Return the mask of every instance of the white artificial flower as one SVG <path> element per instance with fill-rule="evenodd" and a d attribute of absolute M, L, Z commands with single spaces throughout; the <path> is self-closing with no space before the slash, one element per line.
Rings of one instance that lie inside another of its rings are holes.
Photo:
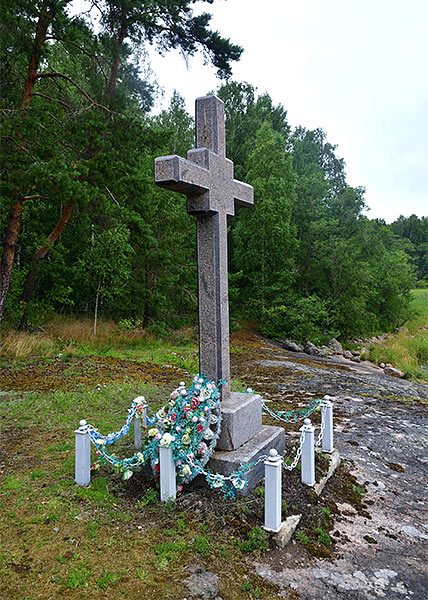
<path fill-rule="evenodd" d="M 213 439 L 214 435 L 213 431 L 211 429 L 207 429 L 203 435 L 204 439 L 209 440 Z"/>
<path fill-rule="evenodd" d="M 164 447 L 169 447 L 171 443 L 173 440 L 173 438 L 170 433 L 166 432 L 163 436 L 160 442 L 160 445 Z"/>
<path fill-rule="evenodd" d="M 213 487 L 218 488 L 223 486 L 224 482 L 224 477 L 221 475 L 217 475 L 213 481 L 212 483 Z"/>
<path fill-rule="evenodd" d="M 156 417 L 161 420 L 165 418 L 165 413 L 163 408 L 162 408 L 156 413 Z"/>
<path fill-rule="evenodd" d="M 233 485 L 236 489 L 241 490 L 245 485 L 245 480 L 241 479 L 233 479 L 232 482 Z"/>

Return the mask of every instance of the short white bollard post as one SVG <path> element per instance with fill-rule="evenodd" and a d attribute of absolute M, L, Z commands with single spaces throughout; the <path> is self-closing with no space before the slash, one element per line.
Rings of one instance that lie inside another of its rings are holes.
<path fill-rule="evenodd" d="M 323 434 L 322 441 L 322 448 L 323 452 L 327 453 L 331 453 L 334 451 L 333 436 L 333 404 L 326 395 L 323 400 L 321 405 L 322 417 Z"/>
<path fill-rule="evenodd" d="M 144 404 L 145 399 L 143 396 L 135 399 L 136 404 L 141 406 L 141 412 L 136 412 L 133 422 L 134 422 L 134 446 L 136 450 L 140 450 L 142 446 L 142 427 L 146 428 L 147 422 L 147 406 L 148 405 Z"/>
<path fill-rule="evenodd" d="M 304 419 L 304 424 L 300 431 L 304 431 L 305 435 L 304 441 L 302 446 L 301 467 L 301 482 L 309 486 L 314 486 L 315 482 L 315 468 L 314 435 L 315 428 L 312 425 L 309 418 Z"/>
<path fill-rule="evenodd" d="M 273 532 L 279 532 L 281 525 L 282 495 L 281 474 L 282 458 L 278 453 L 276 449 L 269 450 L 269 458 L 264 462 L 265 468 L 265 518 L 264 529 Z"/>
<path fill-rule="evenodd" d="M 173 458 L 172 448 L 159 446 L 160 473 L 160 498 L 162 502 L 167 502 L 171 499 L 176 499 L 176 475 L 175 464 Z"/>
<path fill-rule="evenodd" d="M 85 420 L 81 420 L 79 424 L 79 429 L 75 430 L 75 482 L 79 485 L 84 486 L 88 486 L 90 482 L 90 439 L 88 426 Z"/>

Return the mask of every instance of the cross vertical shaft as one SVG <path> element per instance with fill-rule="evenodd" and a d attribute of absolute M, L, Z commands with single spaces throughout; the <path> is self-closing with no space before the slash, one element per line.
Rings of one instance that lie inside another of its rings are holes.
<path fill-rule="evenodd" d="M 202 215 L 197 217 L 197 225 L 198 285 L 199 317 L 199 343 L 200 371 L 204 373 L 214 381 L 221 380 L 230 383 L 229 330 L 228 292 L 227 267 L 227 248 L 224 242 L 227 237 L 227 226 L 226 215 L 219 213 L 212 215 Z M 221 394 L 223 398 L 228 394 L 224 387 Z M 226 272 L 226 277 L 222 276 Z"/>
<path fill-rule="evenodd" d="M 227 216 L 220 211 L 210 215 L 197 215 L 198 290 L 200 371 L 216 382 L 221 380 L 230 384 L 229 327 L 227 244 Z M 213 95 L 196 99 L 195 106 L 196 121 L 195 148 L 206 148 L 221 157 L 225 157 L 225 141 L 224 104 Z M 222 399 L 229 394 L 227 388 L 222 388 Z"/>
<path fill-rule="evenodd" d="M 188 151 L 186 160 L 177 156 L 158 157 L 155 161 L 155 182 L 161 186 L 187 195 L 187 212 L 196 216 L 198 277 L 200 371 L 215 382 L 221 380 L 230 385 L 229 329 L 227 246 L 227 216 L 235 215 L 235 203 L 241 206 L 253 205 L 253 187 L 233 179 L 233 163 L 225 157 L 225 136 L 224 103 L 213 95 L 196 99 L 196 149 Z M 223 400 L 229 396 L 229 387 L 221 387 Z"/>

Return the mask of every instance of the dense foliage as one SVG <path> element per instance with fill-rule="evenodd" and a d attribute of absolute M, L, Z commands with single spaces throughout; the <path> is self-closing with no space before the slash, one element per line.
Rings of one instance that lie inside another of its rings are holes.
<path fill-rule="evenodd" d="M 95 27 L 91 12 L 72 16 L 68 0 L 18 0 L 1 4 L 1 151 L 2 177 L 0 191 L 0 322 L 15 326 L 33 325 L 51 311 L 96 315 L 106 316 L 160 330 L 196 320 L 195 220 L 187 215 L 183 198 L 153 185 L 153 161 L 156 156 L 177 153 L 183 156 L 193 140 L 193 120 L 178 93 L 174 94 L 169 109 L 156 116 L 149 116 L 156 88 L 140 72 L 145 63 L 144 43 L 153 43 L 163 52 L 177 47 L 189 55 L 200 49 L 224 77 L 230 74 L 230 62 L 240 57 L 241 49 L 208 28 L 209 14 L 194 16 L 192 8 L 196 0 L 157 0 L 149 3 L 138 0 L 107 0 L 97 5 L 102 12 Z M 242 209 L 230 223 L 230 289 L 232 315 L 256 320 L 267 335 L 317 339 L 334 334 L 344 337 L 395 327 L 403 322 L 415 273 L 420 280 L 428 278 L 428 218 L 402 217 L 392 225 L 365 217 L 364 190 L 347 185 L 344 165 L 321 129 L 310 131 L 300 127 L 292 132 L 284 107 L 274 105 L 268 93 L 257 96 L 250 83 L 227 82 L 216 91 L 226 104 L 227 154 L 235 162 L 235 176 L 255 186 L 255 209 Z"/>

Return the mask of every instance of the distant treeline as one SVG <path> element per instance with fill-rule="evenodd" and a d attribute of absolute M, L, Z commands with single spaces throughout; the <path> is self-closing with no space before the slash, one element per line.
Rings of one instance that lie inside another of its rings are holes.
<path fill-rule="evenodd" d="M 178 47 L 190 55 L 200 48 L 223 76 L 230 74 L 230 61 L 238 59 L 242 49 L 208 29 L 209 15 L 193 16 L 189 1 L 151 3 L 159 9 L 147 15 L 143 1 L 107 0 L 100 4 L 102 16 L 95 31 L 89 14 L 72 17 L 67 11 L 67 2 L 60 0 L 20 0 L 1 4 L 1 154 L 2 176 L 0 191 L 0 323 L 15 327 L 33 326 L 53 311 L 80 315 L 95 314 L 123 321 L 128 326 L 149 327 L 157 331 L 197 322 L 195 220 L 186 213 L 184 197 L 155 187 L 152 166 L 156 155 L 183 154 L 193 145 L 193 122 L 178 92 L 174 94 L 169 109 L 154 117 L 149 116 L 156 90 L 139 73 L 145 41 L 157 43 L 165 50 Z M 364 189 L 351 187 L 346 181 L 345 166 L 322 130 L 291 129 L 283 106 L 275 106 L 267 93 L 258 96 L 250 83 L 227 82 L 216 91 L 226 106 L 227 155 L 235 162 L 235 177 L 255 186 L 255 208 L 240 210 L 230 222 L 229 260 L 231 316 L 259 322 L 262 331 L 270 335 L 317 340 L 333 335 L 343 338 L 393 328 L 403 323 L 407 315 L 410 288 L 428 278 L 428 218 L 401 217 L 391 225 L 365 217 Z"/>

